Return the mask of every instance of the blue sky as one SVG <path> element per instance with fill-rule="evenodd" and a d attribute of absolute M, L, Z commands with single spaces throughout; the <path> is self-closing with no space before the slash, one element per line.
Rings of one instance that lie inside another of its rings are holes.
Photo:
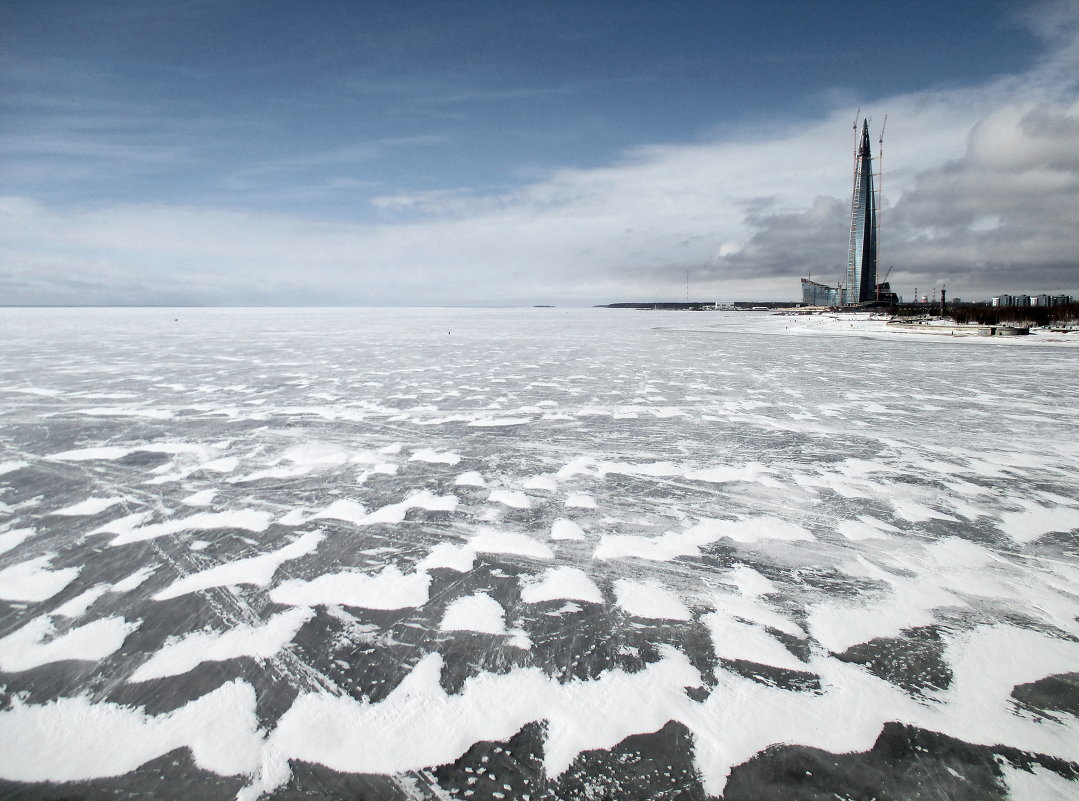
<path fill-rule="evenodd" d="M 858 108 L 874 118 L 874 139 L 887 112 L 882 259 L 901 293 L 948 282 L 951 293 L 973 297 L 1008 291 L 1079 291 L 1075 224 L 1047 207 L 1077 200 L 1079 134 L 1076 3 L 907 2 L 183 2 L 8 2 L 0 6 L 0 303 L 389 304 L 578 304 L 682 297 L 688 271 L 695 296 L 711 299 L 796 298 L 800 274 L 838 280 L 845 258 L 852 120 Z"/>

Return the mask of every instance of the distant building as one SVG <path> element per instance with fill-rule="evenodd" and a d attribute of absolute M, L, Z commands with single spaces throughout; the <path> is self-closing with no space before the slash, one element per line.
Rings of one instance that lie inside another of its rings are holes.
<path fill-rule="evenodd" d="M 1032 306 L 1047 307 L 1072 304 L 1073 300 L 1072 296 L 1041 294 L 1036 296 L 1002 294 L 991 299 L 991 307 L 1028 307 Z"/>
<path fill-rule="evenodd" d="M 838 286 L 834 287 L 813 281 L 804 277 L 801 281 L 802 291 L 802 299 L 804 304 L 810 306 L 832 307 L 840 304 L 841 300 L 842 289 Z"/>
<path fill-rule="evenodd" d="M 814 306 L 850 306 L 868 303 L 896 303 L 898 298 L 887 283 L 877 284 L 878 264 L 878 213 L 879 199 L 874 184 L 873 162 L 868 125 L 868 118 L 864 118 L 860 134 L 855 120 L 854 178 L 851 205 L 851 217 L 848 259 L 843 283 L 834 287 L 805 278 L 801 280 L 803 304 Z"/>
<path fill-rule="evenodd" d="M 878 253 L 877 200 L 873 182 L 872 158 L 868 126 L 868 119 L 864 119 L 860 139 L 855 158 L 854 186 L 852 200 L 850 241 L 844 302 L 850 304 L 862 303 L 876 300 L 877 257 Z"/>
<path fill-rule="evenodd" d="M 1031 298 L 1031 305 L 1035 305 L 1041 307 L 1048 307 L 1064 305 L 1070 305 L 1073 301 L 1073 297 L 1065 295 L 1058 295 L 1040 294 Z"/>

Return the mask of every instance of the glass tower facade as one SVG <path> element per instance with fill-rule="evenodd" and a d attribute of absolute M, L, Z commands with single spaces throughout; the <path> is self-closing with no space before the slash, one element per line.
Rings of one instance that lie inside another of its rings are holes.
<path fill-rule="evenodd" d="M 851 304 L 875 300 L 875 290 L 877 270 L 877 219 L 876 197 L 873 184 L 872 159 L 867 119 L 865 118 L 855 159 L 854 184 L 852 203 L 850 245 L 846 281 L 845 302 Z"/>
<path fill-rule="evenodd" d="M 831 307 L 839 305 L 841 290 L 837 287 L 830 286 L 813 281 L 809 279 L 801 279 L 803 303 L 809 306 Z"/>

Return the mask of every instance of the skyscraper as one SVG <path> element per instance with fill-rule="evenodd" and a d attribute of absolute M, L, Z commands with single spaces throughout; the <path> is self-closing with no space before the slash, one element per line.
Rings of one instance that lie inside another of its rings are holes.
<path fill-rule="evenodd" d="M 856 152 L 852 201 L 850 244 L 846 280 L 845 303 L 852 304 L 875 300 L 877 268 L 877 205 L 873 182 L 872 159 L 867 119 L 864 119 L 860 142 Z"/>

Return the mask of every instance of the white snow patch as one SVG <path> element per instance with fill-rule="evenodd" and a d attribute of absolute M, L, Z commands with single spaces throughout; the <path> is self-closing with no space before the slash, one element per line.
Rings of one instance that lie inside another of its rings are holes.
<path fill-rule="evenodd" d="M 148 511 L 142 511 L 129 514 L 105 523 L 89 532 L 91 535 L 102 534 L 115 534 L 126 535 L 133 531 L 140 525 L 152 517 L 152 512 Z"/>
<path fill-rule="evenodd" d="M 1001 530 L 1016 542 L 1023 543 L 1031 542 L 1049 533 L 1058 532 L 1068 532 L 1079 527 L 1079 509 L 1065 506 L 1047 506 L 1028 500 L 1020 500 L 1020 504 L 1023 508 L 1019 511 L 1006 512 L 1001 515 L 998 525 Z"/>
<path fill-rule="evenodd" d="M 539 579 L 525 583 L 521 590 L 521 600 L 526 603 L 538 603 L 555 600 L 579 600 L 593 603 L 602 604 L 604 600 L 601 592 L 594 582 L 579 568 L 567 566 L 548 568 Z"/>
<path fill-rule="evenodd" d="M 509 646 L 518 648 L 522 650 L 529 650 L 533 647 L 533 643 L 527 632 L 520 628 L 511 628 L 506 632 L 509 636 L 507 643 Z"/>
<path fill-rule="evenodd" d="M 555 555 L 547 545 L 523 534 L 512 532 L 503 532 L 487 529 L 473 536 L 468 542 L 468 546 L 477 553 L 488 553 L 511 554 L 540 559 L 550 559 Z"/>
<path fill-rule="evenodd" d="M 732 568 L 724 578 L 725 581 L 735 585 L 742 596 L 751 597 L 757 597 L 773 593 L 777 591 L 776 585 L 756 570 L 744 564 L 738 564 Z"/>
<path fill-rule="evenodd" d="M 952 521 L 958 520 L 954 516 L 938 511 L 923 503 L 912 498 L 904 498 L 890 497 L 890 501 L 895 510 L 896 514 L 912 522 L 923 522 L 933 519 Z M 890 491 L 884 495 L 891 495 Z"/>
<path fill-rule="evenodd" d="M 496 417 L 476 419 L 466 424 L 470 427 L 480 427 L 485 428 L 521 426 L 531 422 L 532 418 L 528 417 L 510 418 L 497 418 Z"/>
<path fill-rule="evenodd" d="M 1079 790 L 1075 781 L 1064 778 L 1055 772 L 1035 764 L 1028 770 L 1005 762 L 1000 765 L 1005 783 L 1009 790 L 1008 797 L 1020 801 L 1074 801 Z"/>
<path fill-rule="evenodd" d="M 523 509 L 527 509 L 531 507 L 531 501 L 525 493 L 520 491 L 499 489 L 491 491 L 488 500 L 494 503 L 500 503 L 514 508 Z"/>
<path fill-rule="evenodd" d="M 315 518 L 329 518 L 340 519 L 362 526 L 383 523 L 399 523 L 404 520 L 409 509 L 420 508 L 432 511 L 455 511 L 459 500 L 454 495 L 438 496 L 424 489 L 409 496 L 403 501 L 382 507 L 368 514 L 363 505 L 357 502 L 346 500 L 335 501 L 331 506 L 313 516 Z"/>
<path fill-rule="evenodd" d="M 61 390 L 33 387 L 9 387 L 8 390 L 14 392 L 42 397 L 56 397 L 64 394 Z"/>
<path fill-rule="evenodd" d="M 840 521 L 836 526 L 836 531 L 851 541 L 858 541 L 872 539 L 890 539 L 889 531 L 898 533 L 898 529 L 874 518 L 860 515 L 857 519 Z"/>
<path fill-rule="evenodd" d="M 237 626 L 223 632 L 211 631 L 199 631 L 176 638 L 171 638 L 130 676 L 129 681 L 138 682 L 183 674 L 206 661 L 221 661 L 245 656 L 262 659 L 270 658 L 293 640 L 301 627 L 315 614 L 312 608 L 298 607 L 273 616 L 260 626 Z"/>
<path fill-rule="evenodd" d="M 355 524 L 361 523 L 368 516 L 368 511 L 362 503 L 346 499 L 340 499 L 335 501 L 328 507 L 312 516 L 312 518 L 343 520 Z"/>
<path fill-rule="evenodd" d="M 585 539 L 585 534 L 582 528 L 572 520 L 561 518 L 554 521 L 552 525 L 551 538 L 555 540 L 581 540 Z"/>
<path fill-rule="evenodd" d="M 193 454 L 203 456 L 213 451 L 206 446 L 189 443 L 148 443 L 134 446 L 99 446 L 70 450 L 51 455 L 49 459 L 57 461 L 75 461 L 116 460 L 137 452 L 163 453 L 172 455 L 185 454 Z"/>
<path fill-rule="evenodd" d="M 691 529 L 681 532 L 666 532 L 656 537 L 645 537 L 630 535 L 604 535 L 597 546 L 593 558 L 607 560 L 632 557 L 653 561 L 669 561 L 684 555 L 692 556 L 700 554 L 700 547 L 715 541 L 715 537 Z"/>
<path fill-rule="evenodd" d="M 638 464 L 615 462 L 602 462 L 601 472 L 638 476 L 659 477 L 676 477 L 685 475 L 685 469 L 666 461 Z"/>
<path fill-rule="evenodd" d="M 713 541 L 722 538 L 729 538 L 737 542 L 750 544 L 768 540 L 793 541 L 814 541 L 813 535 L 800 525 L 775 518 L 766 516 L 732 521 L 720 520 L 705 520 L 691 530 L 714 538 Z"/>
<path fill-rule="evenodd" d="M 51 614 L 72 618 L 82 617 L 94 602 L 109 591 L 109 586 L 105 584 L 99 584 L 92 587 L 53 610 Z"/>
<path fill-rule="evenodd" d="M 342 447 L 328 443 L 312 442 L 293 446 L 285 450 L 280 457 L 280 461 L 286 461 L 299 465 L 309 466 L 313 468 L 328 468 L 343 465 L 350 461 L 350 452 Z"/>
<path fill-rule="evenodd" d="M 458 454 L 446 451 L 442 452 L 438 452 L 432 449 L 425 448 L 416 450 L 411 455 L 408 461 L 418 461 L 437 464 L 457 465 L 463 458 Z"/>
<path fill-rule="evenodd" d="M 524 482 L 523 486 L 527 489 L 552 492 L 557 490 L 558 486 L 555 478 L 549 475 L 540 475 L 531 477 Z"/>
<path fill-rule="evenodd" d="M 181 503 L 194 507 L 202 507 L 209 506 L 216 495 L 217 491 L 213 489 L 207 489 L 192 494 L 182 499 Z"/>
<path fill-rule="evenodd" d="M 109 544 L 115 546 L 146 540 L 187 531 L 237 528 L 257 532 L 266 531 L 273 517 L 269 512 L 252 510 L 234 510 L 214 513 L 199 513 L 183 518 L 178 518 L 151 525 L 131 528 L 125 532 L 118 534 Z"/>
<path fill-rule="evenodd" d="M 326 535 L 319 532 L 308 532 L 279 550 L 222 564 L 178 579 L 152 597 L 158 601 L 167 600 L 181 595 L 219 586 L 230 586 L 244 584 L 262 586 L 267 586 L 280 566 L 285 562 L 314 552 Z"/>
<path fill-rule="evenodd" d="M 707 625 L 712 637 L 713 647 L 717 657 L 730 660 L 744 660 L 760 664 L 795 670 L 805 670 L 807 666 L 790 653 L 780 642 L 759 626 L 743 622 L 728 614 L 717 611 L 703 616 L 702 621 Z"/>
<path fill-rule="evenodd" d="M 886 584 L 888 589 L 879 597 L 850 600 L 829 599 L 808 608 L 808 622 L 810 631 L 819 642 L 831 651 L 841 653 L 851 646 L 877 638 L 897 636 L 903 629 L 932 624 L 937 621 L 932 611 L 939 607 L 966 606 L 966 603 L 928 575 L 911 578 L 891 573 L 859 556 L 851 562 L 839 567 L 851 576 L 871 579 Z"/>
<path fill-rule="evenodd" d="M 476 555 L 474 550 L 468 546 L 458 545 L 446 542 L 442 542 L 435 545 L 429 553 L 417 565 L 418 570 L 426 571 L 437 568 L 451 569 L 460 572 L 467 572 L 472 569 Z"/>
<path fill-rule="evenodd" d="M 724 615 L 736 617 L 742 620 L 768 627 L 773 628 L 799 638 L 806 638 L 806 633 L 799 624 L 768 606 L 759 597 L 745 596 L 718 595 L 713 598 L 716 611 Z"/>
<path fill-rule="evenodd" d="M 305 510 L 301 508 L 291 510 L 277 521 L 277 525 L 287 526 L 291 527 L 300 525 L 307 522 L 308 518 Z"/>
<path fill-rule="evenodd" d="M 762 464 L 756 463 L 751 463 L 739 466 L 721 466 L 691 470 L 685 472 L 685 479 L 715 483 L 748 482 L 759 482 L 773 472 Z"/>
<path fill-rule="evenodd" d="M 698 556 L 702 547 L 726 537 L 742 543 L 756 543 L 762 540 L 778 540 L 785 541 L 812 540 L 813 536 L 805 529 L 798 525 L 770 517 L 759 517 L 732 521 L 714 520 L 704 520 L 692 527 L 678 532 L 666 532 L 660 536 L 651 538 L 628 535 L 607 535 L 602 537 L 595 553 L 595 558 L 607 560 L 611 559 L 633 557 L 654 561 L 669 561 L 681 556 Z"/>
<path fill-rule="evenodd" d="M 595 500 L 591 495 L 580 493 L 570 493 L 565 500 L 565 506 L 571 508 L 581 508 L 594 509 L 598 507 Z"/>
<path fill-rule="evenodd" d="M 12 550 L 31 537 L 36 533 L 35 529 L 28 527 L 26 528 L 14 529 L 0 534 L 0 555 Z"/>
<path fill-rule="evenodd" d="M 90 516 L 98 514 L 123 501 L 123 499 L 118 497 L 110 498 L 96 498 L 92 497 L 82 502 L 53 512 L 52 515 L 63 516 Z"/>
<path fill-rule="evenodd" d="M 379 508 L 362 521 L 360 525 L 370 525 L 378 523 L 398 523 L 403 521 L 409 509 L 418 508 L 430 511 L 442 511 L 451 512 L 455 510 L 459 502 L 456 496 L 451 495 L 437 496 L 427 490 L 423 490 L 408 496 L 404 501 Z"/>
<path fill-rule="evenodd" d="M 655 581 L 638 582 L 627 579 L 620 579 L 615 582 L 614 587 L 617 603 L 626 613 L 632 616 L 651 619 L 664 619 L 687 621 L 692 619 L 692 613 L 676 594 Z"/>
<path fill-rule="evenodd" d="M 47 600 L 61 591 L 77 577 L 81 569 L 74 567 L 51 570 L 48 566 L 56 554 L 46 554 L 0 570 L 0 598 L 11 601 L 37 602 Z"/>
<path fill-rule="evenodd" d="M 456 599 L 446 610 L 440 625 L 441 631 L 472 631 L 500 635 L 506 633 L 505 612 L 501 605 L 483 592 Z"/>
<path fill-rule="evenodd" d="M 49 663 L 66 660 L 95 661 L 102 659 L 120 648 L 128 635 L 140 626 L 139 622 L 130 623 L 121 617 L 111 617 L 99 619 L 58 636 L 49 615 L 43 615 L 33 619 L 28 623 L 0 640 L 0 670 L 11 672 L 25 671 Z"/>
<path fill-rule="evenodd" d="M 549 616 L 560 616 L 566 614 L 575 614 L 581 612 L 582 608 L 579 604 L 572 602 L 568 602 L 555 611 L 544 613 Z"/>
<path fill-rule="evenodd" d="M 430 576 L 422 571 L 404 575 L 395 565 L 390 565 L 374 576 L 355 571 L 344 571 L 321 575 L 311 580 L 296 579 L 283 582 L 270 592 L 270 599 L 276 603 L 295 606 L 339 605 L 388 610 L 415 607 L 424 604 L 428 599 Z"/>
<path fill-rule="evenodd" d="M 486 482 L 484 478 L 479 472 L 473 471 L 468 471 L 459 475 L 455 481 L 455 485 L 460 486 L 469 486 L 482 487 L 486 486 Z"/>
<path fill-rule="evenodd" d="M 10 460 L 6 461 L 0 462 L 0 476 L 23 468 L 24 467 L 29 466 L 29 463 L 23 460 Z"/>
<path fill-rule="evenodd" d="M 0 712 L 0 778 L 25 782 L 64 782 L 123 775 L 147 762 L 179 748 L 188 747 L 197 766 L 221 775 L 251 774 L 258 771 L 262 756 L 263 733 L 259 730 L 254 691 L 250 684 L 237 679 L 171 712 L 151 717 L 140 710 L 111 703 L 95 703 L 85 696 L 65 697 L 43 704 L 27 704 L 16 695 L 9 710 Z"/>
<path fill-rule="evenodd" d="M 113 585 L 109 591 L 119 593 L 129 592 L 135 589 L 143 583 L 156 572 L 158 566 L 148 566 L 142 568 Z"/>
<path fill-rule="evenodd" d="M 545 773 L 552 778 L 563 772 L 581 751 L 612 747 L 632 734 L 656 731 L 672 718 L 672 711 L 687 704 L 683 687 L 700 685 L 700 676 L 684 655 L 667 645 L 660 645 L 661 660 L 633 674 L 614 668 L 595 680 L 560 682 L 534 667 L 516 669 L 504 674 L 486 672 L 468 679 L 459 693 L 447 694 L 439 682 L 444 662 L 440 654 L 426 655 L 386 698 L 374 704 L 328 693 L 309 693 L 299 696 L 269 736 L 261 775 L 244 798 L 250 798 L 286 783 L 291 776 L 288 759 L 317 762 L 338 771 L 393 774 L 454 761 L 477 741 L 507 740 L 529 721 L 547 720 L 544 753 Z M 632 704 L 614 704 L 612 699 L 634 699 Z"/>

